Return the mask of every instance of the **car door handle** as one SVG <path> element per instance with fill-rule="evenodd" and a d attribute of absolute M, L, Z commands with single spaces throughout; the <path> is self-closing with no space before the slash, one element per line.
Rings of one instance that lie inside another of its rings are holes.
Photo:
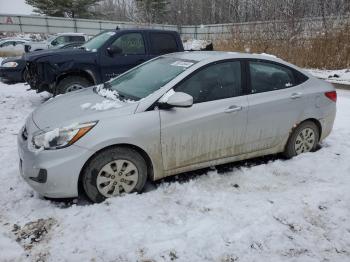
<path fill-rule="evenodd" d="M 227 113 L 231 113 L 241 111 L 243 107 L 241 106 L 239 106 L 233 105 L 229 107 L 223 112 Z"/>
<path fill-rule="evenodd" d="M 302 93 L 298 92 L 299 93 L 294 93 L 291 95 L 291 99 L 297 99 L 302 97 Z"/>

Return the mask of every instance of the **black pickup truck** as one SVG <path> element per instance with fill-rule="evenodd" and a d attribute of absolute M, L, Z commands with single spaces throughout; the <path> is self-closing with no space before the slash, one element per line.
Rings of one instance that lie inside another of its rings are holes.
<path fill-rule="evenodd" d="M 112 30 L 104 31 L 85 43 L 80 48 L 68 50 L 58 50 L 54 52 L 29 53 L 25 55 L 26 63 L 26 68 L 28 73 L 25 80 L 30 84 L 31 89 L 35 89 L 38 92 L 47 91 L 55 95 L 64 93 L 105 82 L 114 77 L 150 59 L 163 54 L 184 51 L 181 39 L 178 33 L 174 31 L 157 30 L 147 29 L 131 29 L 119 30 Z"/>

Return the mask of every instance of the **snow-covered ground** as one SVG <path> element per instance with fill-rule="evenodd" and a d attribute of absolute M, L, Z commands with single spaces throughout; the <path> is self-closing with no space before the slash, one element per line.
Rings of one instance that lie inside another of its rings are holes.
<path fill-rule="evenodd" d="M 307 71 L 311 74 L 318 78 L 323 79 L 329 82 L 339 84 L 350 85 L 350 69 L 334 70 L 330 70 L 310 69 L 304 69 Z"/>
<path fill-rule="evenodd" d="M 42 95 L 27 91 L 23 84 L 10 85 L 0 84 L 0 249 L 0 261 L 179 261 L 341 261 L 350 261 L 350 91 L 338 91 L 338 112 L 333 132 L 324 142 L 321 149 L 314 153 L 308 153 L 290 160 L 253 161 L 248 165 L 241 164 L 226 172 L 220 174 L 213 170 L 180 183 L 177 179 L 156 184 L 155 188 L 146 193 L 138 195 L 134 194 L 108 200 L 101 204 L 87 205 L 83 200 L 69 205 L 58 202 L 51 202 L 40 197 L 19 177 L 16 143 L 16 136 L 27 115 L 47 98 L 46 94 Z"/>

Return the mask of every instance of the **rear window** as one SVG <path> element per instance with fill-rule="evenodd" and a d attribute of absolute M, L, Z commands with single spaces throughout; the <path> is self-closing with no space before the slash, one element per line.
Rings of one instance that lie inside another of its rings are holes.
<path fill-rule="evenodd" d="M 151 53 L 155 55 L 159 55 L 176 52 L 178 51 L 178 48 L 177 43 L 175 38 L 172 34 L 164 33 L 150 33 L 151 51 Z"/>
<path fill-rule="evenodd" d="M 249 65 L 252 93 L 257 93 L 266 92 L 283 89 L 295 86 L 300 84 L 304 82 L 308 79 L 305 75 L 293 69 L 286 66 L 275 63 L 264 61 L 250 61 Z"/>

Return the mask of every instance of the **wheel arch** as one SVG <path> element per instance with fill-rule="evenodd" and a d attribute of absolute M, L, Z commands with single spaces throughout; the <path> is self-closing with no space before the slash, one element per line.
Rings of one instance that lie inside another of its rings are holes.
<path fill-rule="evenodd" d="M 315 118 L 307 118 L 300 122 L 295 124 L 290 131 L 288 138 L 285 143 L 283 147 L 283 150 L 285 150 L 290 140 L 295 129 L 303 123 L 307 121 L 311 121 L 312 122 L 318 127 L 319 135 L 319 139 L 321 138 L 322 132 L 322 126 L 319 120 Z"/>
<path fill-rule="evenodd" d="M 116 144 L 110 145 L 100 149 L 90 156 L 85 162 L 83 166 L 80 171 L 78 181 L 78 194 L 82 192 L 83 192 L 82 183 L 81 178 L 82 180 L 82 175 L 88 164 L 95 156 L 105 150 L 116 147 L 120 147 L 131 148 L 138 152 L 141 155 L 145 161 L 147 166 L 147 178 L 153 180 L 154 178 L 153 164 L 151 159 L 145 150 L 138 146 L 132 144 L 124 143 L 119 143 L 121 144 Z"/>
<path fill-rule="evenodd" d="M 76 70 L 72 71 L 66 72 L 60 75 L 56 78 L 56 86 L 64 79 L 68 77 L 74 76 L 78 76 L 82 77 L 86 79 L 93 84 L 96 84 L 96 80 L 95 78 L 90 72 L 82 70 Z"/>
<path fill-rule="evenodd" d="M 321 138 L 322 134 L 322 127 L 321 123 L 318 119 L 314 118 L 309 118 L 307 119 L 306 119 L 299 123 L 296 127 L 303 123 L 307 121 L 311 121 L 312 122 L 318 127 L 319 135 L 319 139 Z M 294 128 L 293 129 L 294 131 Z"/>

